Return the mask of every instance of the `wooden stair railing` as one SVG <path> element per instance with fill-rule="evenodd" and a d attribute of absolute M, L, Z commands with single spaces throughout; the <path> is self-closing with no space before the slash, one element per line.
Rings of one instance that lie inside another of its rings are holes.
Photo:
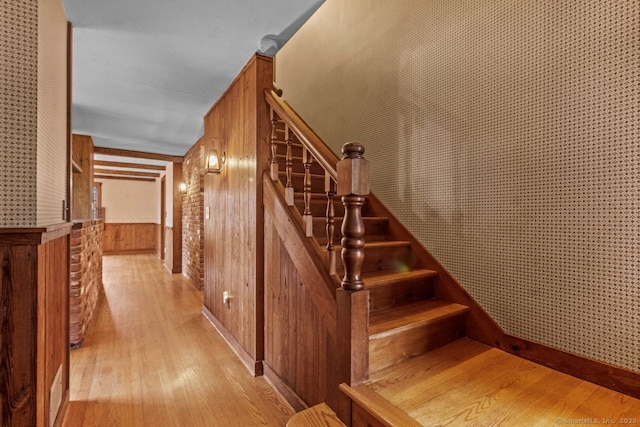
<path fill-rule="evenodd" d="M 391 226 L 395 224 L 386 212 L 382 212 L 369 194 L 369 163 L 364 157 L 364 147 L 356 142 L 343 145 L 341 161 L 277 93 L 268 90 L 265 97 L 271 108 L 271 147 L 270 178 L 280 189 L 288 206 L 297 211 L 298 225 L 307 237 L 317 242 L 318 253 L 336 285 L 336 389 L 341 382 L 350 387 L 356 387 L 368 380 L 370 374 L 395 365 L 464 336 L 467 307 L 437 298 L 434 284 L 440 273 L 429 268 L 417 258 L 414 242 L 402 239 Z M 342 387 L 343 393 L 338 394 L 336 413 L 345 424 L 353 425 L 355 407 L 362 418 L 362 409 Z M 342 221 L 340 246 L 335 243 L 335 221 Z M 342 262 L 337 262 L 336 252 L 339 248 Z M 336 196 L 341 198 L 342 204 L 333 203 Z"/>

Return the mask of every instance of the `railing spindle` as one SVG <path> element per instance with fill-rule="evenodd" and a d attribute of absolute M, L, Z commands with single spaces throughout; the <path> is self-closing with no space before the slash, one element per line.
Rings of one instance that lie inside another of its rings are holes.
<path fill-rule="evenodd" d="M 342 245 L 341 257 L 343 262 L 345 271 L 341 286 L 344 290 L 356 291 L 364 288 L 361 271 L 365 255 L 364 250 L 365 241 L 364 239 L 365 229 L 361 213 L 365 200 L 365 196 L 369 194 L 369 162 L 363 157 L 364 151 L 364 146 L 356 142 L 346 143 L 342 148 L 343 158 L 337 164 L 338 181 L 337 192 L 342 197 L 345 213 L 341 229 L 343 237 L 341 241 Z"/>
<path fill-rule="evenodd" d="M 335 185 L 333 180 L 327 171 L 325 171 L 325 192 L 327 196 L 326 219 L 326 229 L 327 243 L 326 248 L 328 255 L 329 273 L 332 275 L 336 274 L 336 254 L 334 249 L 335 219 L 334 197 L 335 195 Z"/>
<path fill-rule="evenodd" d="M 278 141 L 277 132 L 277 125 L 282 122 L 276 119 L 272 108 L 271 110 L 271 141 L 270 146 L 271 150 L 270 171 L 270 176 L 273 181 L 277 181 L 279 178 L 279 170 L 277 156 L 277 145 Z"/>
<path fill-rule="evenodd" d="M 286 175 L 285 196 L 285 200 L 288 206 L 294 206 L 294 190 L 292 182 L 292 170 L 293 166 L 292 151 L 292 146 L 293 142 L 290 133 L 289 127 L 287 125 L 285 128 L 285 138 L 287 146 L 286 153 Z"/>
<path fill-rule="evenodd" d="M 305 227 L 306 237 L 310 237 L 313 236 L 313 218 L 311 212 L 311 175 L 310 170 L 313 158 L 305 147 L 303 147 L 304 182 L 303 195 L 304 201 L 303 222 Z"/>

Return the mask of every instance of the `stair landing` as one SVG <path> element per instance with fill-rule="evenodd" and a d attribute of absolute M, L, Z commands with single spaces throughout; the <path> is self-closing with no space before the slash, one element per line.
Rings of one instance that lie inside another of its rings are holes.
<path fill-rule="evenodd" d="M 373 374 L 366 385 L 422 425 L 489 426 L 547 426 L 574 423 L 581 419 L 598 419 L 601 425 L 605 419 L 614 420 L 608 424 L 620 424 L 620 420 L 635 419 L 640 425 L 640 400 L 613 391 L 559 372 L 467 338 L 463 338 L 445 346 Z"/>

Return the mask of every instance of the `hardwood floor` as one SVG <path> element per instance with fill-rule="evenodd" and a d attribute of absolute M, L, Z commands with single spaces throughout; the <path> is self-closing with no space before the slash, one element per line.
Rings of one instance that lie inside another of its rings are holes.
<path fill-rule="evenodd" d="M 369 381 L 369 387 L 425 426 L 537 426 L 602 424 L 607 425 L 640 425 L 640 400 L 619 393 L 553 370 L 472 340 L 464 338 L 428 353 L 374 374 Z"/>
<path fill-rule="evenodd" d="M 104 256 L 104 290 L 81 348 L 71 352 L 71 399 L 63 427 L 93 426 L 284 426 L 294 412 L 274 391 L 264 378 L 253 378 L 218 333 L 201 314 L 203 295 L 181 275 L 171 275 L 154 254 Z"/>

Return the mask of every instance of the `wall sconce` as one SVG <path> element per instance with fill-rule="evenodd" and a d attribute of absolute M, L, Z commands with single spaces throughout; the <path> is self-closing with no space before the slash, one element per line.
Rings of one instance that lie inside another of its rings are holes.
<path fill-rule="evenodd" d="M 221 156 L 218 153 L 215 149 L 210 149 L 206 157 L 205 166 L 205 173 L 210 174 L 220 174 L 222 165 L 226 162 L 226 154 L 224 151 Z"/>
<path fill-rule="evenodd" d="M 179 184 L 179 193 L 182 194 L 186 194 L 187 192 L 187 187 L 186 183 L 183 182 Z"/>

